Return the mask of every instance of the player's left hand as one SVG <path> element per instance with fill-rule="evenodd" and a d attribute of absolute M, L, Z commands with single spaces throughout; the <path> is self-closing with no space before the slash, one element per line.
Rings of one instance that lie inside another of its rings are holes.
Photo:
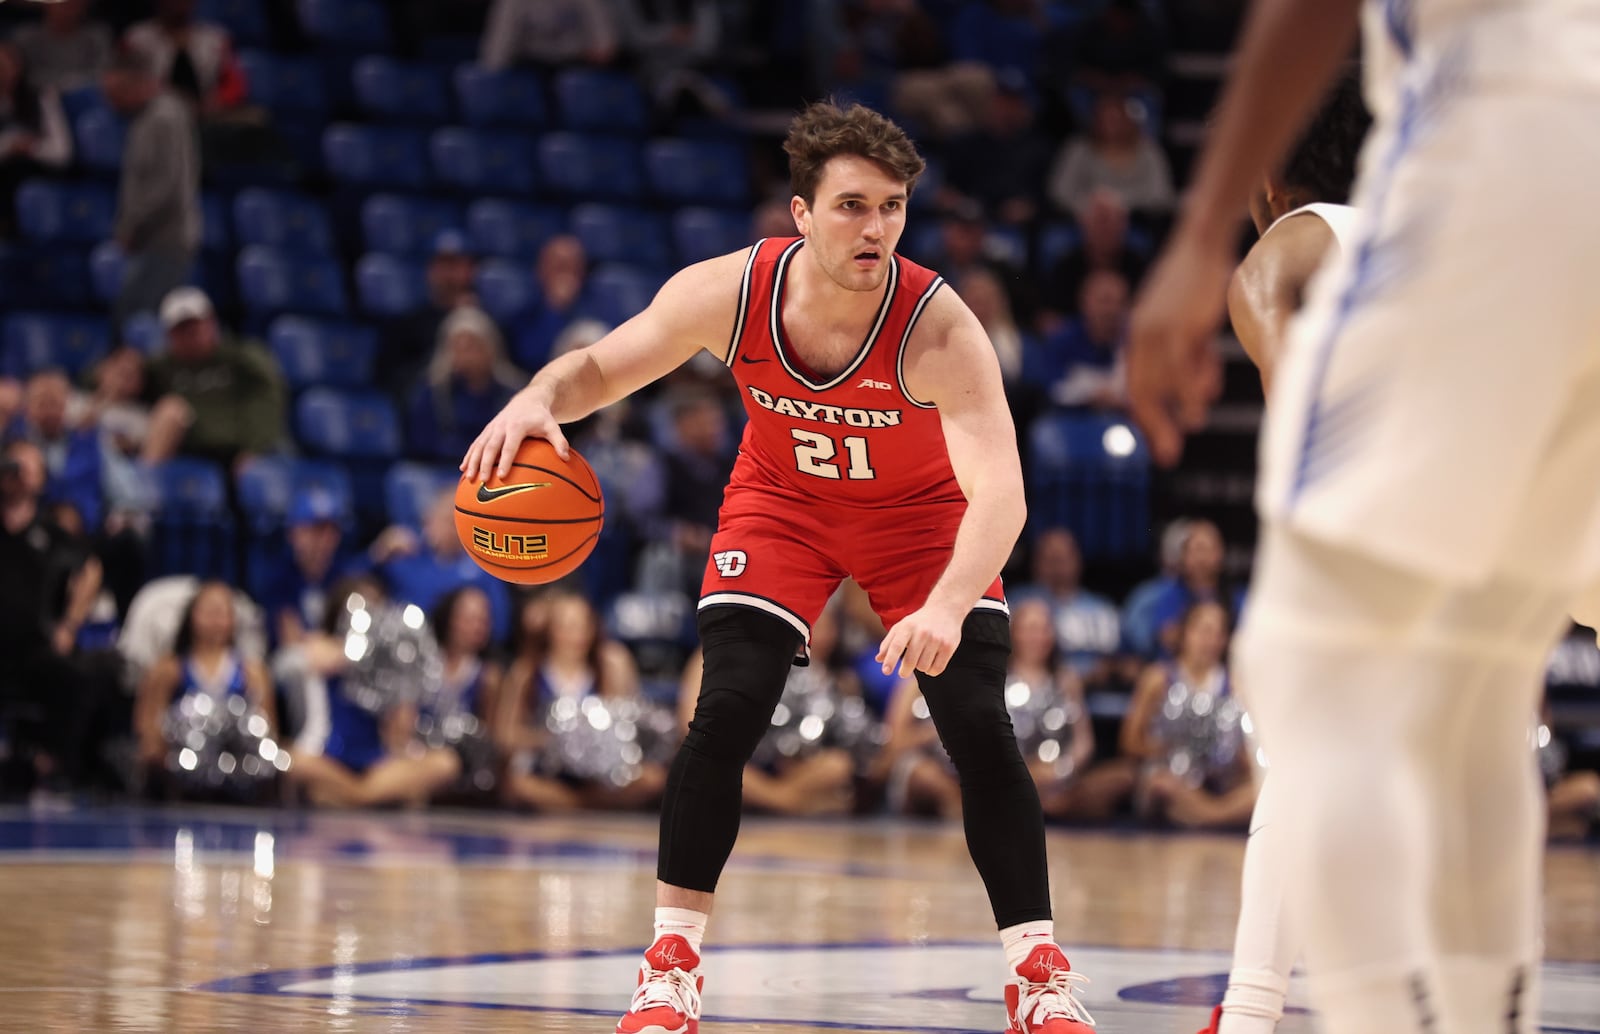
<path fill-rule="evenodd" d="M 1221 392 L 1223 374 L 1214 336 L 1222 320 L 1232 263 L 1228 246 L 1203 243 L 1181 232 L 1147 279 L 1131 318 L 1127 362 L 1127 389 L 1131 412 L 1145 433 L 1157 463 L 1170 467 L 1181 456 L 1184 435 L 1203 426 L 1210 406 Z"/>
<path fill-rule="evenodd" d="M 918 670 L 934 677 L 941 674 L 959 645 L 965 614 L 952 613 L 948 609 L 926 605 L 895 624 L 886 634 L 876 658 L 886 675 L 894 673 L 898 664 L 898 676 L 904 678 Z"/>

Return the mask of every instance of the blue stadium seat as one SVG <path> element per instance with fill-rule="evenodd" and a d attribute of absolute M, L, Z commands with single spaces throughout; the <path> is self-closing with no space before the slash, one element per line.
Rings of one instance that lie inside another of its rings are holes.
<path fill-rule="evenodd" d="M 642 160 L 637 145 L 625 139 L 589 137 L 573 133 L 559 132 L 545 135 L 538 143 L 541 182 L 556 192 L 575 198 L 602 197 L 619 200 L 634 200 L 643 196 Z"/>
<path fill-rule="evenodd" d="M 331 223 L 321 201 L 293 192 L 248 187 L 235 197 L 232 208 L 235 230 L 240 246 L 262 245 L 279 249 L 289 254 L 332 255 L 336 253 Z"/>
<path fill-rule="evenodd" d="M 58 241 L 78 243 L 93 243 L 111 237 L 117 202 L 111 187 L 92 183 L 71 184 L 48 180 L 28 180 L 18 188 L 14 200 L 19 229 L 30 240 L 44 242 Z"/>
<path fill-rule="evenodd" d="M 23 272 L 23 304 L 40 307 L 58 306 L 73 309 L 91 306 L 95 300 L 89 265 L 90 249 L 80 245 L 65 244 L 31 245 Z"/>
<path fill-rule="evenodd" d="M 123 276 L 125 257 L 120 248 L 114 241 L 104 241 L 91 251 L 89 263 L 91 285 L 95 299 L 106 304 L 113 303 L 119 294 Z"/>
<path fill-rule="evenodd" d="M 1059 261 L 1079 248 L 1082 238 L 1081 232 L 1074 222 L 1052 221 L 1039 229 L 1036 241 L 1037 268 L 1049 277 Z"/>
<path fill-rule="evenodd" d="M 270 28 L 262 0 L 199 0 L 195 14 L 196 20 L 220 23 L 227 29 L 236 45 L 255 45 L 268 43 L 270 36 Z"/>
<path fill-rule="evenodd" d="M 538 299 L 538 291 L 531 272 L 525 265 L 491 259 L 480 264 L 476 276 L 475 285 L 480 302 L 487 313 L 503 325 L 512 323 L 527 312 Z"/>
<path fill-rule="evenodd" d="M 460 474 L 455 468 L 412 462 L 400 462 L 390 468 L 384 478 L 384 497 L 388 520 L 392 523 L 419 528 L 425 515 L 441 492 L 459 482 Z"/>
<path fill-rule="evenodd" d="M 179 457 L 169 460 L 155 470 L 162 502 L 154 523 L 152 546 L 158 575 L 185 573 L 205 577 L 232 578 L 234 569 L 232 520 L 228 510 L 225 476 L 220 466 L 206 461 Z"/>
<path fill-rule="evenodd" d="M 267 338 L 290 387 L 297 390 L 321 384 L 329 387 L 352 388 L 367 386 L 372 382 L 377 351 L 377 335 L 373 328 L 358 324 L 321 320 L 295 315 L 283 315 L 274 319 L 268 329 Z"/>
<path fill-rule="evenodd" d="M 572 210 L 570 222 L 572 232 L 581 240 L 590 259 L 597 262 L 617 262 L 640 266 L 663 267 L 670 265 L 672 256 L 667 230 L 661 218 L 654 213 L 634 208 L 599 204 L 582 204 Z"/>
<path fill-rule="evenodd" d="M 241 300 L 254 316 L 268 316 L 287 311 L 342 316 L 348 311 L 342 269 L 335 259 L 295 255 L 262 246 L 250 246 L 240 252 L 236 265 Z"/>
<path fill-rule="evenodd" d="M 79 162 L 92 170 L 104 172 L 116 172 L 120 170 L 127 128 L 127 123 L 108 107 L 94 106 L 81 113 L 74 123 L 76 152 Z"/>
<path fill-rule="evenodd" d="M 533 128 L 545 126 L 547 116 L 543 87 L 538 77 L 531 72 L 523 70 L 492 71 L 473 62 L 458 66 L 453 75 L 457 99 L 464 121 L 475 126 Z"/>
<path fill-rule="evenodd" d="M 100 85 L 96 81 L 61 91 L 59 97 L 64 114 L 68 122 L 75 125 L 77 118 L 84 112 L 92 108 L 106 106 L 106 100 Z"/>
<path fill-rule="evenodd" d="M 434 180 L 473 193 L 495 193 L 528 194 L 534 191 L 536 184 L 536 157 L 531 139 L 521 134 L 448 127 L 434 131 L 429 142 Z"/>
<path fill-rule="evenodd" d="M 583 310 L 609 326 L 617 326 L 636 315 L 648 305 L 664 282 L 664 278 L 655 272 L 621 264 L 608 264 L 598 267 L 590 276 L 586 284 Z"/>
<path fill-rule="evenodd" d="M 277 54 L 260 50 L 246 50 L 239 53 L 239 61 L 248 83 L 251 100 L 277 114 L 324 115 L 329 106 L 322 65 L 313 58 Z"/>
<path fill-rule="evenodd" d="M 393 46 L 387 10 L 381 0 L 295 0 L 301 28 L 317 43 L 330 48 L 368 53 L 388 51 Z"/>
<path fill-rule="evenodd" d="M 565 231 L 565 216 L 558 208 L 500 199 L 486 198 L 472 202 L 467 209 L 466 226 L 474 249 L 479 255 L 533 260 L 547 240 Z"/>
<path fill-rule="evenodd" d="M 584 69 L 570 69 L 556 75 L 554 86 L 564 125 L 575 129 L 630 132 L 644 131 L 649 120 L 648 105 L 642 89 L 632 77 L 624 73 Z"/>
<path fill-rule="evenodd" d="M 442 71 L 433 65 L 403 62 L 381 56 L 367 56 L 355 62 L 351 80 L 357 103 L 364 112 L 382 119 L 427 124 L 447 121 L 452 114 L 449 85 Z"/>
<path fill-rule="evenodd" d="M 750 228 L 750 219 L 747 212 L 700 207 L 679 208 L 672 217 L 672 237 L 679 261 L 686 264 L 729 253 L 753 244 Z"/>
<path fill-rule="evenodd" d="M 121 331 L 121 340 L 146 356 L 151 356 L 165 347 L 165 333 L 156 314 L 148 312 L 141 312 L 133 315 L 124 321 Z"/>
<path fill-rule="evenodd" d="M 328 127 L 323 136 L 323 154 L 329 174 L 336 180 L 360 186 L 418 188 L 428 185 L 425 137 L 420 131 L 387 127 L 380 128 L 349 124 L 336 124 Z"/>
<path fill-rule="evenodd" d="M 376 194 L 368 198 L 361 206 L 361 222 L 364 242 L 367 250 L 407 256 L 428 257 L 432 255 L 434 239 L 443 230 L 456 228 L 462 225 L 462 214 L 459 204 L 449 201 L 392 194 Z"/>
<path fill-rule="evenodd" d="M 210 191 L 202 193 L 201 202 L 202 230 L 202 248 L 208 252 L 231 253 L 234 247 L 231 210 L 232 206 L 226 196 Z"/>
<path fill-rule="evenodd" d="M 46 313 L 14 312 L 3 319 L 3 359 L 0 363 L 0 372 L 9 377 L 24 378 L 41 369 L 59 367 L 75 378 L 109 350 L 112 338 L 110 326 L 106 320 L 95 316 Z"/>
<path fill-rule="evenodd" d="M 250 532 L 258 536 L 281 529 L 296 493 L 308 490 L 322 490 L 331 497 L 347 522 L 353 511 L 353 493 L 348 472 L 338 464 L 324 460 L 296 459 L 280 456 L 263 456 L 254 460 L 240 471 L 235 479 L 240 508 L 247 516 Z"/>
<path fill-rule="evenodd" d="M 399 454 L 401 447 L 400 420 L 389 397 L 373 392 L 343 392 L 329 388 L 312 388 L 300 395 L 295 407 L 296 438 L 303 447 L 317 454 L 334 458 L 372 460 L 392 459 Z"/>
<path fill-rule="evenodd" d="M 1029 477 L 1030 506 L 1040 527 L 1063 526 L 1073 529 L 1087 558 L 1098 560 L 1134 559 L 1146 555 L 1149 541 L 1149 501 L 1150 460 L 1142 439 L 1126 419 L 1114 415 L 1072 412 L 1048 414 L 1037 419 L 1029 430 L 1031 449 Z"/>
<path fill-rule="evenodd" d="M 428 298 L 424 270 L 419 263 L 384 253 L 369 253 L 357 262 L 355 277 L 357 293 L 363 310 L 377 316 L 402 316 L 420 309 Z"/>
<path fill-rule="evenodd" d="M 661 139 L 649 142 L 644 149 L 645 168 L 652 193 L 659 198 L 673 202 L 718 202 L 732 205 L 746 203 L 749 190 L 749 171 L 743 148 L 735 143 L 678 139 Z"/>

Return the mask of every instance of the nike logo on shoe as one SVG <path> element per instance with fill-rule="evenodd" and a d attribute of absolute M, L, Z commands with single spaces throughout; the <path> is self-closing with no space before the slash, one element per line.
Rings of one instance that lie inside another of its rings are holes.
<path fill-rule="evenodd" d="M 544 482 L 513 485 L 494 489 L 490 489 L 486 484 L 480 484 L 477 490 L 476 499 L 479 503 L 488 503 L 519 493 L 549 487 L 553 483 Z"/>

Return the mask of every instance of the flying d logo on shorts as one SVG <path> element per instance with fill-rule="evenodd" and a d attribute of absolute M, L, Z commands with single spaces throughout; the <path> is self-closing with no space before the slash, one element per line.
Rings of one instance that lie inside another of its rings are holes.
<path fill-rule="evenodd" d="M 735 578 L 741 576 L 746 569 L 748 562 L 747 554 L 741 550 L 727 550 L 714 553 L 713 560 L 718 571 L 724 578 Z"/>

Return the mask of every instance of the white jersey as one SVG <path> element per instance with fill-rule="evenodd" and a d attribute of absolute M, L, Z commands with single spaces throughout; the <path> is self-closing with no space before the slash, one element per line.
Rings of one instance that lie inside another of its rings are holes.
<path fill-rule="evenodd" d="M 1482 83 L 1563 89 L 1578 85 L 1600 88 L 1600 0 L 1365 0 L 1362 11 L 1364 84 L 1368 106 L 1376 118 L 1392 116 L 1406 87 L 1407 68 L 1444 61 L 1459 66 L 1455 76 Z"/>
<path fill-rule="evenodd" d="M 1375 104 L 1375 124 L 1362 153 L 1352 212 L 1327 220 L 1342 244 L 1309 285 L 1305 306 L 1291 323 L 1264 425 L 1257 505 L 1266 521 L 1456 584 L 1503 577 L 1579 589 L 1600 580 L 1600 307 L 1593 271 L 1600 268 L 1600 236 L 1580 214 L 1592 209 L 1600 158 L 1600 0 L 1392 0 L 1368 4 L 1367 21 L 1396 56 L 1393 105 Z"/>
<path fill-rule="evenodd" d="M 1328 203 L 1311 203 L 1288 212 L 1274 221 L 1261 236 L 1263 240 L 1286 221 L 1304 215 L 1314 216 L 1325 222 L 1341 252 L 1349 250 L 1357 238 L 1358 214 L 1355 208 L 1348 205 Z"/>

